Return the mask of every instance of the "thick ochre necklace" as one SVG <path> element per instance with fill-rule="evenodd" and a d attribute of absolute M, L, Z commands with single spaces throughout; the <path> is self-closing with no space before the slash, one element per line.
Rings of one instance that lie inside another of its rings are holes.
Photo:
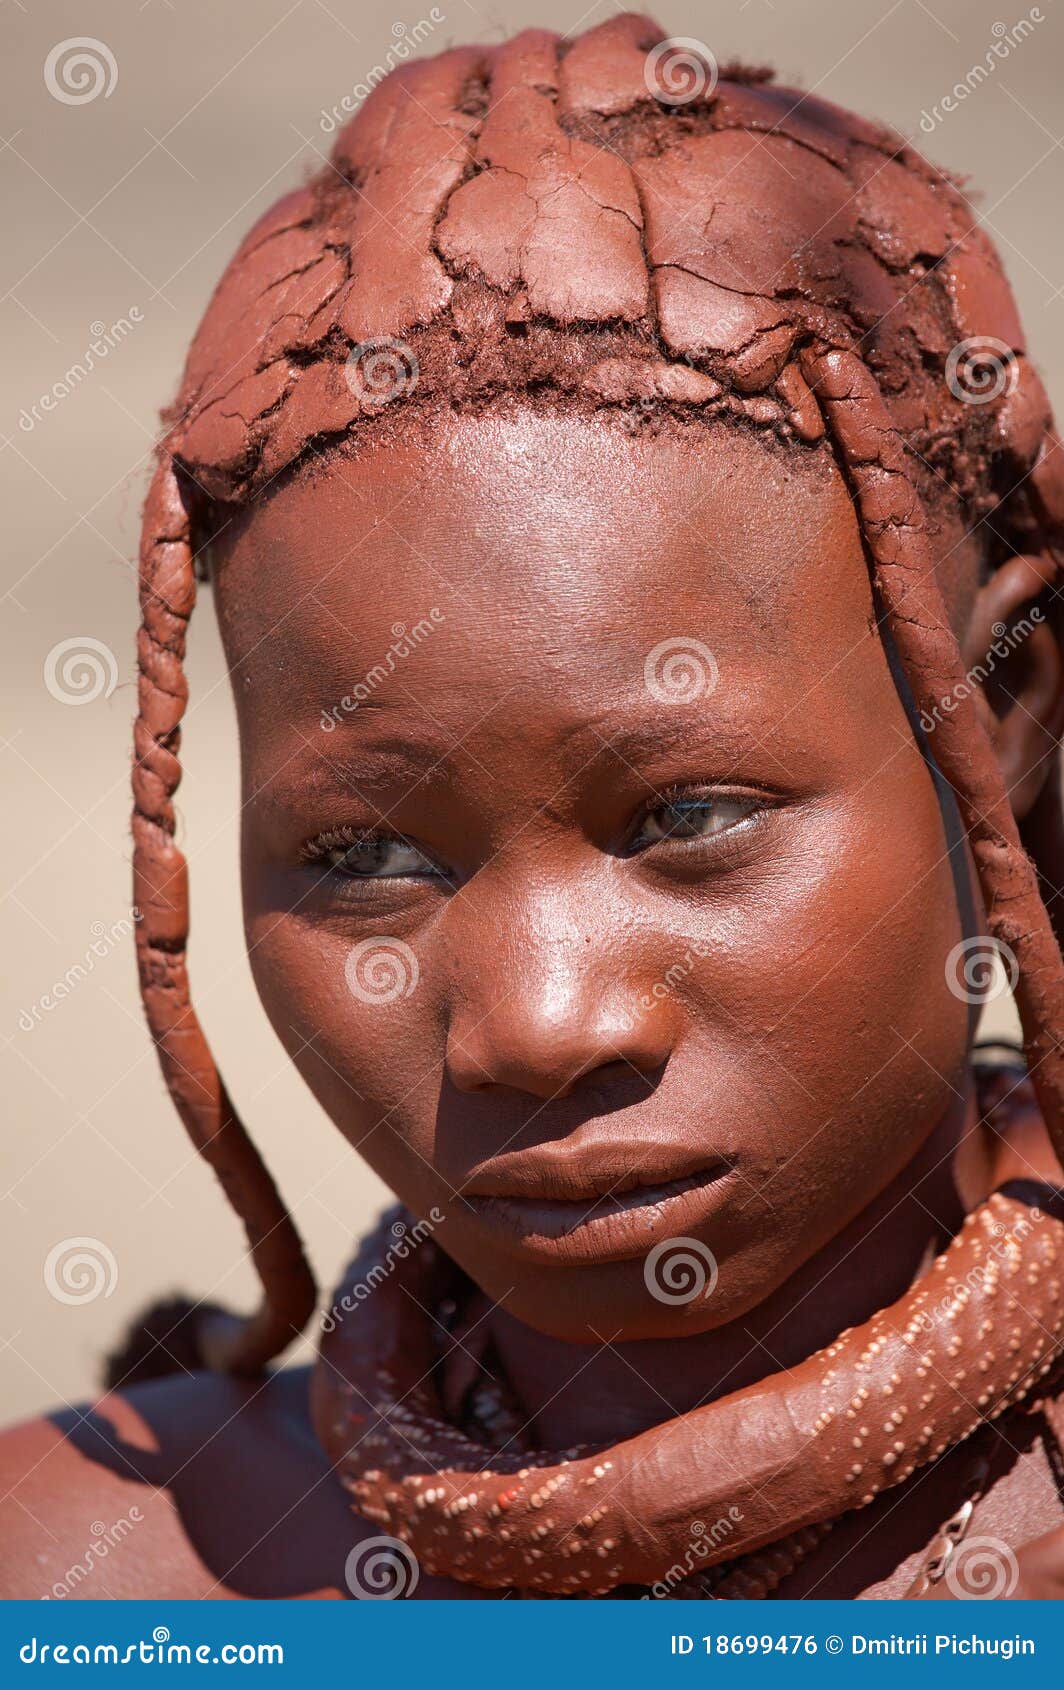
<path fill-rule="evenodd" d="M 324 1340 L 312 1391 L 317 1432 L 359 1514 L 410 1547 L 422 1570 L 478 1585 L 556 1595 L 602 1595 L 624 1586 L 653 1587 L 689 1554 L 698 1524 L 727 1517 L 731 1529 L 716 1542 L 700 1543 L 696 1563 L 699 1579 L 720 1566 L 698 1593 L 748 1596 L 768 1593 L 817 1544 L 839 1515 L 863 1507 L 1032 1394 L 1064 1349 L 1060 1315 L 1064 1221 L 1003 1189 L 977 1207 L 927 1273 L 903 1297 L 798 1365 L 604 1450 L 531 1451 L 518 1447 L 502 1393 L 480 1387 L 471 1431 L 447 1418 L 439 1395 L 440 1325 L 427 1311 L 453 1311 L 468 1281 L 429 1239 L 396 1258 L 393 1213 L 364 1244 L 337 1296 L 337 1306 L 355 1309 Z M 349 1293 L 365 1283 L 375 1288 L 363 1301 Z"/>

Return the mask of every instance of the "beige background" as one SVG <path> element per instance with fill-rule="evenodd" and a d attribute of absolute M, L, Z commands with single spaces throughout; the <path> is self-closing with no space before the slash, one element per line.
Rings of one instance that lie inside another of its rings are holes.
<path fill-rule="evenodd" d="M 275 197 L 318 165 L 329 144 L 318 118 L 378 65 L 397 38 L 431 13 L 422 0 L 395 11 L 338 0 L 2 0 L 3 363 L 4 681 L 8 699 L 0 751 L 9 818 L 0 877 L 4 900 L 2 1207 L 3 1270 L 0 1274 L 0 1412 L 6 1419 L 89 1391 L 101 1350 L 144 1299 L 176 1287 L 246 1305 L 253 1294 L 237 1228 L 206 1172 L 191 1155 L 165 1095 L 138 1011 L 130 940 L 114 927 L 128 918 L 127 788 L 135 595 L 131 566 L 155 413 L 175 388 L 184 350 L 215 280 L 242 232 Z M 981 185 L 984 220 L 1004 251 L 1039 363 L 1060 397 L 1064 342 L 1063 8 L 1042 0 L 1038 28 L 927 138 L 920 115 L 933 107 L 1028 9 L 994 0 L 721 1 L 711 7 L 673 0 L 658 15 L 671 32 L 704 40 L 717 56 L 775 63 L 782 76 L 887 121 Z M 194 975 L 200 1009 L 232 1088 L 289 1196 L 326 1285 L 384 1193 L 341 1144 L 290 1071 L 255 999 L 242 947 L 238 902 L 236 745 L 224 668 L 208 603 L 193 630 L 183 833 L 194 865 Z M 573 32 L 617 9 L 573 0 L 444 0 L 426 49 L 501 36 L 529 21 Z M 119 71 L 111 95 L 72 105 L 52 97 L 42 71 L 50 49 L 76 35 L 104 41 Z M 104 643 L 118 664 L 114 693 L 75 707 L 48 692 L 42 668 L 57 642 L 87 637 Z M 118 1267 L 111 1295 L 65 1305 L 47 1291 L 43 1266 L 54 1245 L 84 1236 L 102 1242 Z M 31 409 L 100 333 L 125 318 L 112 351 L 48 413 Z M 52 1010 L 40 1009 L 42 995 L 90 954 L 93 968 Z"/>

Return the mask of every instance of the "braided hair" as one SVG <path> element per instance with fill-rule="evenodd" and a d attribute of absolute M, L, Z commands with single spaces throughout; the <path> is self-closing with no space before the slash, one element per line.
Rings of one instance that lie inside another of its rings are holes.
<path fill-rule="evenodd" d="M 995 754 L 967 687 L 942 588 L 941 517 L 959 512 L 989 572 L 1019 552 L 1037 556 L 1047 590 L 1064 562 L 1064 456 L 997 257 L 959 187 L 891 131 L 773 82 L 769 72 L 703 61 L 642 16 L 622 15 L 571 40 L 529 29 L 500 46 L 459 48 L 393 70 L 338 134 L 328 165 L 259 220 L 226 270 L 193 342 L 145 508 L 140 560 L 139 699 L 133 777 L 134 872 L 140 985 L 149 1025 L 178 1114 L 244 1223 L 264 1302 L 247 1322 L 213 1317 L 203 1349 L 212 1366 L 258 1370 L 307 1322 L 317 1293 L 294 1225 L 224 1086 L 191 1002 L 186 958 L 189 930 L 187 862 L 174 840 L 187 628 L 211 532 L 229 511 L 260 496 L 273 481 L 369 430 L 390 429 L 401 412 L 483 407 L 511 394 L 533 403 L 695 423 L 717 418 L 769 433 L 796 450 L 834 456 L 859 512 L 879 623 L 892 640 L 918 710 L 934 715 L 936 766 L 956 794 L 994 939 L 1010 946 L 1020 967 L 1016 991 L 1029 1069 L 1055 1151 L 1064 1160 L 1064 968 L 1039 886 L 1060 881 L 1053 862 L 1034 864 L 1023 849 Z"/>

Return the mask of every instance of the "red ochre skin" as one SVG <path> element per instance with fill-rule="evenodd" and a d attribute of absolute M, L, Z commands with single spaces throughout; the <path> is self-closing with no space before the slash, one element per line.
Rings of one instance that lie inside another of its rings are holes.
<path fill-rule="evenodd" d="M 463 49 L 390 77 L 336 141 L 335 169 L 267 214 L 241 247 L 197 335 L 145 515 L 134 831 L 142 993 L 183 1121 L 242 1216 L 266 1298 L 252 1325 L 206 1334 L 217 1363 L 254 1373 L 307 1318 L 315 1292 L 293 1227 L 226 1094 L 188 999 L 186 865 L 172 840 L 193 552 L 211 537 L 245 766 L 244 902 L 257 984 L 280 1036 L 338 1125 L 416 1214 L 443 1211 L 437 1242 L 499 1306 L 483 1322 L 544 1450 L 613 1443 L 634 1528 L 615 1567 L 601 1515 L 588 1527 L 598 1589 L 663 1572 L 686 1519 L 672 1488 L 696 1449 L 683 1414 L 782 1413 L 791 1367 L 832 1412 L 761 1518 L 750 1466 L 735 1481 L 754 1514 L 743 1548 L 852 1506 L 836 1411 L 867 1365 L 837 1333 L 914 1310 L 912 1282 L 972 1209 L 1009 1179 L 1057 1183 L 1064 1130 L 1060 960 L 1015 828 L 1028 819 L 1044 883 L 1060 883 L 1052 754 L 1061 730 L 1061 653 L 1048 620 L 994 682 L 936 728 L 941 804 L 884 656 L 880 615 L 919 711 L 934 706 L 1055 577 L 1064 513 L 1059 446 L 997 261 L 958 191 L 887 131 L 735 71 L 679 111 L 655 102 L 644 75 L 657 26 L 624 16 L 567 44 L 534 30 L 495 50 Z M 300 1380 L 145 1387 L 100 1412 L 129 1443 L 152 1443 L 181 1521 L 153 1507 L 145 1587 L 165 1595 L 320 1590 L 320 1560 L 264 1531 L 253 1543 L 188 1500 L 223 1484 L 235 1504 L 264 1468 L 316 1499 L 294 1507 L 319 1546 L 336 1544 L 339 1491 L 310 1440 Z M 998 1474 L 976 1514 L 1024 1551 L 1016 1594 L 1048 1594 L 1062 1560 L 1036 1397 L 1060 1324 L 1056 1220 L 1048 1218 L 1015 1267 L 1031 1293 L 1018 1326 L 982 1286 L 940 1363 L 932 1429 L 874 1428 L 871 1497 L 1014 1396 Z M 944 956 L 960 936 L 991 930 L 1016 949 L 1025 1037 L 1045 1119 L 997 1141 L 973 1119 L 967 1071 L 969 1017 L 944 983 Z M 969 1493 L 962 1448 L 847 1519 L 789 1578 L 787 1594 L 905 1594 L 941 1524 Z M 64 1551 L 79 1541 L 72 1506 L 129 1496 L 129 1451 L 37 1426 L 12 1435 L 2 1456 Z M 460 1474 L 420 1511 L 425 1568 L 526 1581 L 534 1524 L 522 1518 L 512 1550 L 476 1537 L 496 1498 L 470 1504 Z M 440 875 L 355 885 L 304 860 L 312 835 L 384 819 L 428 853 Z M 641 817 L 674 786 L 759 795 L 750 820 L 714 841 L 629 849 Z M 721 1264 L 710 1300 L 649 1307 L 641 1260 L 679 1221 Z M 353 944 L 383 932 L 411 947 L 418 986 L 383 1010 L 351 995 L 343 971 Z M 712 649 L 718 685 L 696 703 L 654 698 L 642 665 L 661 641 L 688 636 Z M 349 352 L 376 336 L 401 337 L 420 370 L 411 395 L 383 408 L 344 376 Z M 993 402 L 971 405 L 944 378 L 951 348 L 987 335 L 1004 351 L 1009 381 Z M 566 1235 L 556 1204 L 684 1176 L 684 1194 L 641 1216 L 629 1203 Z M 328 735 L 320 723 L 407 627 L 436 607 L 432 635 Z M 315 1382 L 315 1422 L 344 1472 L 347 1391 L 326 1357 Z M 357 1459 L 346 1475 L 375 1521 L 412 1536 L 406 1504 Z M 950 1261 L 975 1262 L 987 1227 L 1016 1224 L 1016 1193 L 976 1213 Z M 385 1367 L 393 1337 L 382 1297 L 350 1371 Z M 657 1470 L 623 1451 L 668 1417 L 676 1455 Z M 1001 1374 L 986 1405 L 965 1378 L 991 1358 Z M 232 1423 L 245 1429 L 250 1466 L 223 1463 Z M 711 1460 L 693 1507 L 723 1494 Z M 562 1563 L 527 1584 L 570 1589 Z"/>

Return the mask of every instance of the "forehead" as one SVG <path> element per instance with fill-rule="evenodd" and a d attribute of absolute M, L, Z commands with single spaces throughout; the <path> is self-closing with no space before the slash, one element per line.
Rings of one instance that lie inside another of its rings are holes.
<path fill-rule="evenodd" d="M 430 618 L 436 632 L 417 654 L 421 673 L 462 663 L 482 675 L 501 663 L 516 683 L 584 665 L 590 690 L 612 655 L 638 656 L 666 638 L 690 635 L 726 645 L 737 664 L 802 673 L 867 632 L 872 597 L 855 512 L 828 453 L 785 450 L 725 425 L 673 427 L 648 435 L 596 417 L 520 411 L 460 417 L 316 465 L 251 510 L 224 544 L 217 576 L 219 607 L 230 663 L 245 670 L 245 683 L 269 673 L 284 688 L 308 683 L 332 694 L 391 646 L 396 632 Z"/>

